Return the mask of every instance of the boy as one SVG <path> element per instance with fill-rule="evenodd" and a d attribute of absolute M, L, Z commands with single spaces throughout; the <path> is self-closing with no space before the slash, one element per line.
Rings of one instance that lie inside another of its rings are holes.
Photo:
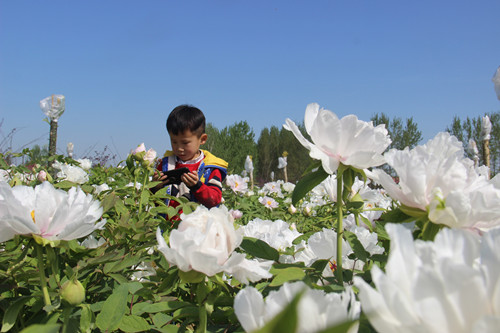
<path fill-rule="evenodd" d="M 163 182 L 152 189 L 154 193 L 163 187 L 168 186 L 167 194 L 177 197 L 183 196 L 192 201 L 198 202 L 209 208 L 220 205 L 222 197 L 222 181 L 226 178 L 228 163 L 205 150 L 201 150 L 198 148 L 208 140 L 205 131 L 205 117 L 202 111 L 191 105 L 180 105 L 173 109 L 168 117 L 166 125 L 171 141 L 172 151 L 167 151 L 157 166 L 157 171 L 153 177 L 153 181 Z M 188 168 L 189 172 L 182 174 L 180 178 L 181 182 L 179 185 L 167 185 L 168 177 L 163 172 L 184 167 Z M 175 200 L 168 200 L 167 204 L 174 207 L 179 205 Z"/>

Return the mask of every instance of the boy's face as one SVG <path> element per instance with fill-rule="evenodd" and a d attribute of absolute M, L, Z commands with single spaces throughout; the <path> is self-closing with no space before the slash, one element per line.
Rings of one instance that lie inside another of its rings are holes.
<path fill-rule="evenodd" d="M 174 153 L 177 157 L 183 161 L 189 161 L 194 159 L 199 156 L 199 146 L 207 142 L 207 135 L 205 133 L 198 137 L 196 133 L 191 132 L 189 129 L 183 132 L 176 135 L 172 133 L 169 133 L 172 149 Z"/>

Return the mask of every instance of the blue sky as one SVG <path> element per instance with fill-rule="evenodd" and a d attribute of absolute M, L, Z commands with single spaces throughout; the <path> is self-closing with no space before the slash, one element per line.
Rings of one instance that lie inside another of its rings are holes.
<path fill-rule="evenodd" d="M 308 103 L 315 102 L 341 116 L 354 114 L 367 122 L 374 114 L 383 112 L 391 117 L 414 118 L 426 141 L 450 125 L 454 116 L 475 117 L 500 110 L 491 79 L 500 62 L 500 0 L 462 1 L 345 0 L 341 1 L 224 1 L 92 0 L 80 1 L 0 0 L 0 122 L 0 140 L 15 128 L 12 145 L 15 151 L 30 143 L 48 144 L 48 127 L 38 101 L 52 94 L 66 95 L 66 110 L 59 120 L 58 151 L 64 153 L 68 142 L 74 142 L 76 158 L 93 149 L 101 151 L 105 145 L 123 159 L 130 150 L 142 142 L 160 152 L 170 147 L 164 123 L 171 109 L 182 103 L 194 104 L 204 111 L 208 121 L 220 129 L 245 119 L 253 129 L 257 138 L 264 127 L 281 126 L 287 117 L 300 123 Z"/>

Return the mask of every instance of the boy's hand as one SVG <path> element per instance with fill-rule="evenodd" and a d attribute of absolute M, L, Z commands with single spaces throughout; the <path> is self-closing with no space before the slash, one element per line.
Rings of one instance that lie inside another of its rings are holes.
<path fill-rule="evenodd" d="M 153 181 L 164 181 L 168 178 L 167 176 L 162 173 L 164 172 L 159 171 L 155 171 L 152 178 Z"/>
<path fill-rule="evenodd" d="M 195 186 L 198 182 L 199 179 L 197 174 L 196 171 L 191 171 L 193 172 L 188 172 L 184 174 L 181 176 L 181 180 L 187 185 L 185 186 L 191 187 Z"/>

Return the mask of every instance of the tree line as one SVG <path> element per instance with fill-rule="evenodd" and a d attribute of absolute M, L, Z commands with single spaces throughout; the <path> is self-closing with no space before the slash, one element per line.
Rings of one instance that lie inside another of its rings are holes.
<path fill-rule="evenodd" d="M 278 169 L 278 158 L 287 154 L 287 167 L 288 181 L 297 182 L 313 161 L 309 156 L 309 151 L 302 146 L 291 132 L 281 127 L 273 126 L 262 129 L 257 139 L 253 130 L 246 121 L 241 121 L 220 130 L 210 123 L 207 126 L 208 139 L 204 148 L 229 162 L 229 173 L 238 174 L 243 173 L 245 160 L 248 155 L 252 156 L 255 182 L 261 184 L 273 180 L 284 179 L 283 169 Z M 407 147 L 411 149 L 422 143 L 422 134 L 413 118 L 390 117 L 383 113 L 377 113 L 370 118 L 374 125 L 385 124 L 392 141 L 388 149 L 394 148 L 401 150 Z M 444 129 L 457 137 L 463 143 L 465 152 L 469 158 L 474 159 L 468 148 L 468 143 L 471 138 L 476 141 L 479 151 L 479 165 L 485 164 L 481 139 L 481 123 L 482 117 L 461 119 L 455 116 L 450 126 Z M 490 154 L 490 169 L 492 178 L 500 169 L 500 112 L 487 114 L 492 122 L 491 138 L 489 144 Z M 304 124 L 300 123 L 299 128 L 305 137 L 310 139 L 306 132 Z"/>
<path fill-rule="evenodd" d="M 313 161 L 309 156 L 309 151 L 302 146 L 291 132 L 281 127 L 273 126 L 262 129 L 257 139 L 253 130 L 246 121 L 240 121 L 220 129 L 208 122 L 206 129 L 209 138 L 203 148 L 224 159 L 229 163 L 228 173 L 239 174 L 243 172 L 247 154 L 252 157 L 254 168 L 254 179 L 257 184 L 262 184 L 271 180 L 284 179 L 283 169 L 278 169 L 278 158 L 287 155 L 287 175 L 290 182 L 297 182 Z M 422 134 L 412 117 L 405 119 L 398 117 L 390 117 L 383 113 L 377 113 L 370 118 L 374 125 L 385 124 L 392 141 L 388 149 L 394 148 L 401 150 L 406 147 L 413 148 L 422 142 Z M 482 117 L 461 119 L 456 115 L 452 122 L 445 130 L 455 136 L 463 143 L 466 154 L 469 158 L 474 159 L 473 153 L 468 148 L 470 138 L 475 141 L 478 149 L 479 165 L 485 165 L 481 131 Z M 492 177 L 500 171 L 500 111 L 493 113 L 486 113 L 490 120 L 492 125 L 489 144 L 490 158 L 490 172 Z M 36 145 L 31 148 L 28 164 L 32 162 L 40 163 L 47 154 L 47 147 L 40 147 Z M 306 138 L 310 139 L 302 122 L 298 127 Z M 390 171 L 389 167 L 383 166 Z M 100 155 L 97 151 L 95 155 Z"/>

